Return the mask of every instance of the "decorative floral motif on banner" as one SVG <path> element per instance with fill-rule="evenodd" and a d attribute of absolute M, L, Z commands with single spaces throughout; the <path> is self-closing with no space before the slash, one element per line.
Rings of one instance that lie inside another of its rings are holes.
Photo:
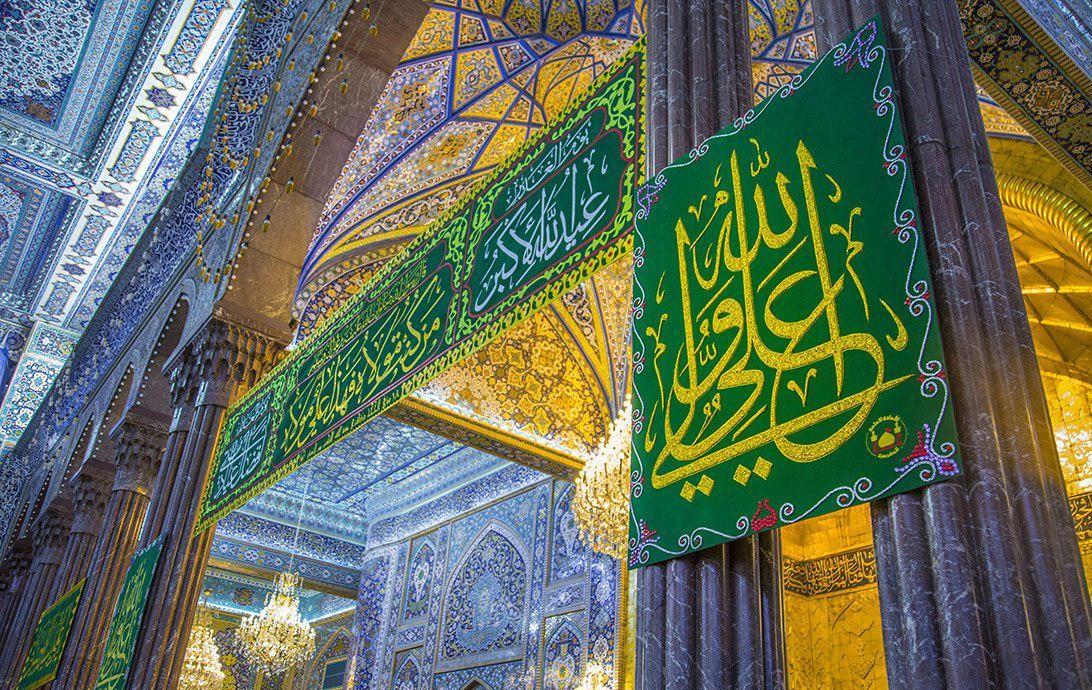
<path fill-rule="evenodd" d="M 878 20 L 873 20 L 759 105 L 662 170 L 639 192 L 634 254 L 632 503 L 629 541 L 631 566 L 641 566 L 942 480 L 960 473 L 953 415 L 923 235 L 929 229 L 918 209 L 892 82 L 889 53 Z"/>

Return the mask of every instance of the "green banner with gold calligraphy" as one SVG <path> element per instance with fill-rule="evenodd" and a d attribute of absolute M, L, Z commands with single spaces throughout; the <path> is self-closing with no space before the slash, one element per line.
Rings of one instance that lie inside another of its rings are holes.
<path fill-rule="evenodd" d="M 71 629 L 72 623 L 87 580 L 82 580 L 59 598 L 54 604 L 44 611 L 34 632 L 29 650 L 17 686 L 18 690 L 32 690 L 52 681 L 56 676 Z"/>
<path fill-rule="evenodd" d="M 733 124 L 663 170 L 639 191 L 634 246 L 634 407 L 631 486 L 630 563 L 638 567 L 944 479 L 960 472 L 956 438 L 918 205 L 911 178 L 883 32 L 875 19 Z"/>
<path fill-rule="evenodd" d="M 384 267 L 348 303 L 229 411 L 219 438 L 212 470 L 202 499 L 199 530 L 208 529 L 215 521 L 377 416 L 445 370 L 630 250 L 636 189 L 643 173 L 643 126 L 644 59 L 641 45 L 630 51 L 476 189 Z"/>
<path fill-rule="evenodd" d="M 130 670 L 133 655 L 142 620 L 149 591 L 162 548 L 163 539 L 162 535 L 150 545 L 136 554 L 125 575 L 111 621 L 102 662 L 94 690 L 124 690 Z"/>

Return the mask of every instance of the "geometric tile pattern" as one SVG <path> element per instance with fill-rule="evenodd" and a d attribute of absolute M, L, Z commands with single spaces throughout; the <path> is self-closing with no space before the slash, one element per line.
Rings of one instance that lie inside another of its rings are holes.
<path fill-rule="evenodd" d="M 473 0 L 458 2 L 446 0 L 433 3 L 398 67 L 389 80 L 330 196 L 303 267 L 297 305 L 302 314 L 300 333 L 307 333 L 316 318 L 341 301 L 346 286 L 338 278 L 348 270 L 374 263 L 376 246 L 389 245 L 391 232 L 404 238 L 420 231 L 562 109 L 572 95 L 581 91 L 628 47 L 642 30 L 629 0 L 510 0 Z"/>
<path fill-rule="evenodd" d="M 551 538 L 555 523 L 567 518 L 568 507 L 558 499 L 570 488 L 564 481 L 541 480 L 483 508 L 480 504 L 459 515 L 435 523 L 420 537 L 371 547 L 364 563 L 357 612 L 357 688 L 364 690 L 400 690 L 404 687 L 461 690 L 476 681 L 490 688 L 552 688 L 572 690 L 589 655 L 613 668 L 618 630 L 620 565 L 579 545 L 579 565 L 565 581 L 550 580 Z M 427 592 L 423 613 L 406 620 L 405 604 L 414 592 Z M 418 567 L 426 543 L 431 551 L 427 573 Z M 488 492 L 492 477 L 472 485 L 473 492 Z M 411 687 L 397 684 L 412 679 Z"/>
<path fill-rule="evenodd" d="M 0 316 L 11 318 L 29 312 L 43 276 L 40 267 L 51 264 L 56 251 L 61 227 L 70 209 L 77 201 L 70 195 L 42 184 L 30 176 L 6 167 L 0 167 Z"/>
<path fill-rule="evenodd" d="M 506 465 L 501 459 L 423 430 L 381 416 L 247 503 L 240 512 L 292 525 L 298 522 L 313 531 L 319 531 L 361 544 L 366 542 L 369 523 L 391 515 L 402 514 L 459 488 Z"/>
<path fill-rule="evenodd" d="M 345 301 L 395 247 L 421 231 L 552 117 L 643 32 L 640 5 L 635 12 L 628 0 L 568 0 L 554 3 L 532 0 L 456 2 L 434 2 L 398 68 L 391 77 L 330 196 L 305 261 L 295 303 L 301 337 Z M 761 98 L 804 68 L 816 56 L 810 7 L 806 0 L 750 0 L 756 93 Z"/>
<path fill-rule="evenodd" d="M 199 221 L 196 185 L 191 185 L 172 197 L 172 213 L 161 215 L 153 232 L 147 232 L 147 223 L 137 223 L 137 239 L 121 244 L 121 249 L 134 259 L 105 277 L 112 283 L 117 275 L 121 283 L 107 296 L 86 328 L 45 407 L 38 412 L 14 453 L 0 467 L 5 484 L 18 484 L 48 459 L 49 450 L 61 437 L 67 424 L 81 411 L 101 378 L 125 352 L 125 344 L 134 333 L 185 256 L 192 250 Z M 263 20 L 247 25 L 257 49 L 250 54 L 258 61 L 259 69 L 246 69 L 245 90 L 220 93 L 232 149 L 252 150 L 259 135 L 258 126 L 268 126 L 273 133 L 283 132 L 289 118 L 288 105 L 298 102 L 307 70 L 316 64 L 345 4 L 315 0 L 258 0 L 257 12 Z M 264 175 L 275 147 L 265 147 L 262 160 L 255 161 L 245 170 L 233 170 L 218 158 L 213 161 L 213 193 L 226 201 L 243 195 L 235 193 L 240 186 Z M 286 34 L 298 25 L 304 12 L 317 40 L 310 44 L 300 40 L 288 51 L 279 51 Z M 118 201 L 97 186 L 93 191 L 95 209 L 107 215 Z M 266 105 L 243 113 L 233 97 L 259 98 L 263 92 L 271 96 Z M 273 93 L 274 78 L 291 58 L 297 65 L 295 77 L 284 80 L 280 93 Z M 143 84 L 156 81 L 165 88 L 178 82 L 159 70 L 146 81 L 144 73 L 134 75 Z M 233 18 L 253 14 L 250 2 L 233 4 Z M 4 524 L 11 497 L 0 493 L 0 525 Z M 164 13 L 188 9 L 190 3 L 161 3 Z M 201 135 L 199 129 L 179 137 L 189 146 L 196 144 Z M 95 242 L 76 234 L 72 246 L 88 247 Z M 202 160 L 183 176 L 191 181 L 204 166 Z M 170 178 L 157 181 L 161 192 L 173 183 Z M 219 44 L 221 50 L 230 48 L 234 41 Z M 268 52 L 269 60 L 263 60 L 262 50 Z M 189 15 L 179 16 L 179 22 L 185 22 Z M 203 94 L 216 94 L 215 87 Z M 143 98 L 152 99 L 145 90 Z"/>
<path fill-rule="evenodd" d="M 74 333 L 40 322 L 34 328 L 12 377 L 11 383 L 0 407 L 0 443 L 13 444 L 26 426 L 70 353 L 75 340 Z"/>
<path fill-rule="evenodd" d="M 139 69 L 146 56 L 133 65 L 129 63 L 139 52 L 142 36 L 154 37 L 169 17 L 166 11 L 153 12 L 153 0 L 48 0 L 10 0 L 0 5 L 0 31 L 5 38 L 0 44 L 0 121 L 6 125 L 0 142 L 30 151 L 67 169 L 87 175 L 98 163 L 87 158 L 95 147 L 115 101 L 129 98 L 122 88 L 133 88 L 128 69 Z"/>

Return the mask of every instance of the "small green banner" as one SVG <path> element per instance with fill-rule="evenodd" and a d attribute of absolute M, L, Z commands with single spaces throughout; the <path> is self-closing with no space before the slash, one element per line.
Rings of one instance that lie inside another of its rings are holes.
<path fill-rule="evenodd" d="M 229 411 L 218 442 L 213 467 L 201 502 L 200 531 L 360 427 L 445 370 L 630 250 L 635 194 L 643 172 L 644 54 L 640 44 L 597 80 L 559 116 L 491 174 L 483 184 L 386 265 L 343 308 Z"/>
<path fill-rule="evenodd" d="M 72 623 L 87 580 L 82 580 L 43 612 L 33 635 L 29 651 L 17 685 L 18 690 L 32 690 L 52 681 L 56 676 L 71 629 Z"/>
<path fill-rule="evenodd" d="M 630 562 L 637 567 L 941 480 L 960 472 L 956 436 L 919 213 L 893 88 L 889 51 L 875 19 L 730 126 L 663 170 L 639 191 L 634 248 L 634 406 L 631 489 Z"/>
<path fill-rule="evenodd" d="M 162 548 L 163 538 L 162 534 L 156 541 L 135 555 L 131 564 L 125 575 L 110 625 L 103 658 L 94 690 L 124 690 L 127 680 L 148 594 Z"/>

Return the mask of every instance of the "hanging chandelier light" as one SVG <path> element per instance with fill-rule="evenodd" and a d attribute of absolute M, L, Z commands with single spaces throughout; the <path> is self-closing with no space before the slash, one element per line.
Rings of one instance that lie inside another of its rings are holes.
<path fill-rule="evenodd" d="M 623 560 L 628 550 L 628 517 L 630 501 L 630 454 L 632 405 L 628 395 L 622 409 L 614 421 L 606 439 L 600 444 L 587 460 L 575 483 L 572 507 L 582 541 L 595 551 Z"/>
<path fill-rule="evenodd" d="M 198 609 L 196 622 L 191 632 L 188 645 L 186 649 L 178 687 L 182 690 L 202 690 L 222 687 L 225 677 L 208 610 L 205 605 L 201 605 Z"/>
<path fill-rule="evenodd" d="M 315 633 L 310 624 L 303 620 L 299 611 L 299 576 L 293 573 L 283 572 L 277 575 L 274 592 L 267 596 L 265 605 L 261 612 L 244 616 L 237 632 L 238 638 L 251 661 L 265 672 L 271 674 L 278 674 L 309 659 L 314 650 Z"/>

